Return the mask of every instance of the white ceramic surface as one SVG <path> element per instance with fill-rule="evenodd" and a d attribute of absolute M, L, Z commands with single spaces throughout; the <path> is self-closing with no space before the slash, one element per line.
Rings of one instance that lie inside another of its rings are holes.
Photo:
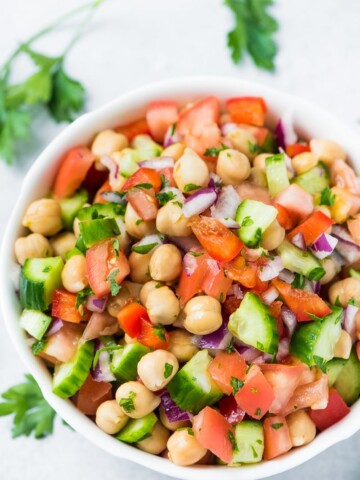
<path fill-rule="evenodd" d="M 208 76 L 170 80 L 154 84 L 129 92 L 95 111 L 80 118 L 67 128 L 46 148 L 33 165 L 24 181 L 22 190 L 6 230 L 3 241 L 0 262 L 0 283 L 3 288 L 1 304 L 4 319 L 10 336 L 20 356 L 39 384 L 47 400 L 60 415 L 76 430 L 99 447 L 118 457 L 128 459 L 165 474 L 184 479 L 196 479 L 200 474 L 202 479 L 224 479 L 253 480 L 263 478 L 285 471 L 302 463 L 339 441 L 349 437 L 360 428 L 360 402 L 354 405 L 351 412 L 345 419 L 321 434 L 309 445 L 295 450 L 275 460 L 241 468 L 213 467 L 179 467 L 162 458 L 147 454 L 120 442 L 100 431 L 96 425 L 79 412 L 70 401 L 61 399 L 51 393 L 51 376 L 40 360 L 35 358 L 26 344 L 24 336 L 18 324 L 18 317 L 20 309 L 9 275 L 14 267 L 13 244 L 20 232 L 19 227 L 24 210 L 29 203 L 47 192 L 51 184 L 62 154 L 72 146 L 89 142 L 97 131 L 134 120 L 143 114 L 147 103 L 152 100 L 161 99 L 175 99 L 181 103 L 211 94 L 215 95 L 222 99 L 238 95 L 248 95 L 263 96 L 271 113 L 270 122 L 288 109 L 292 110 L 295 127 L 302 137 L 325 137 L 335 140 L 345 147 L 353 164 L 360 166 L 360 143 L 355 132 L 325 111 L 298 98 L 281 93 L 262 86 L 241 81 L 237 79 Z"/>

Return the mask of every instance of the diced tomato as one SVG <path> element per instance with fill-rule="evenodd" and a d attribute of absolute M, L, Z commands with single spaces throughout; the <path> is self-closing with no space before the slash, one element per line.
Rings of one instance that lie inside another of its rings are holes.
<path fill-rule="evenodd" d="M 193 430 L 196 438 L 202 447 L 208 449 L 221 460 L 226 463 L 230 463 L 233 455 L 233 444 L 231 441 L 231 437 L 234 433 L 233 427 L 228 422 L 218 411 L 208 406 L 207 406 L 197 415 L 193 417 Z"/>
<path fill-rule="evenodd" d="M 170 101 L 157 101 L 155 102 L 151 102 L 148 106 L 146 114 L 146 118 L 152 137 L 158 142 L 163 142 L 167 129 L 172 125 L 177 122 L 178 118 L 178 112 L 177 103 Z"/>
<path fill-rule="evenodd" d="M 297 155 L 302 153 L 309 152 L 310 152 L 310 148 L 308 144 L 296 143 L 295 144 L 287 145 L 286 148 L 286 154 L 290 157 L 292 158 Z"/>
<path fill-rule="evenodd" d="M 126 125 L 116 127 L 115 130 L 119 133 L 121 133 L 125 135 L 128 139 L 130 141 L 136 136 L 140 134 L 149 134 L 150 132 L 149 126 L 146 120 L 147 119 L 141 119 Z"/>
<path fill-rule="evenodd" d="M 327 215 L 320 211 L 316 211 L 309 217 L 303 222 L 295 228 L 288 234 L 288 238 L 291 240 L 294 236 L 300 233 L 302 234 L 305 241 L 306 246 L 310 246 L 319 236 L 327 231 L 334 223 Z"/>
<path fill-rule="evenodd" d="M 231 425 L 234 425 L 241 422 L 245 416 L 245 411 L 240 408 L 235 399 L 232 395 L 230 395 L 223 398 L 219 401 L 219 408 L 220 412 L 226 419 Z"/>
<path fill-rule="evenodd" d="M 208 371 L 223 393 L 230 395 L 233 391 L 236 380 L 244 380 L 247 367 L 245 360 L 243 358 L 238 352 L 228 353 L 221 350 L 211 362 L 208 368 Z"/>
<path fill-rule="evenodd" d="M 260 146 L 262 146 L 270 132 L 266 127 L 259 127 L 247 124 L 244 124 L 240 123 L 239 126 L 242 129 L 249 131 L 256 138 L 257 142 Z"/>
<path fill-rule="evenodd" d="M 286 334 L 285 326 L 281 317 L 281 308 L 283 304 L 281 301 L 274 301 L 270 306 L 269 304 L 270 311 L 272 316 L 276 319 L 277 323 L 278 331 L 280 338 L 282 338 L 287 335 Z"/>
<path fill-rule="evenodd" d="M 278 211 L 277 217 L 276 218 L 280 225 L 287 230 L 291 229 L 295 226 L 296 222 L 296 217 L 292 216 L 284 206 L 278 203 L 275 203 L 274 206 Z"/>
<path fill-rule="evenodd" d="M 329 400 L 326 408 L 322 409 L 315 410 L 311 410 L 309 414 L 311 418 L 314 422 L 319 430 L 322 431 L 330 427 L 339 421 L 347 415 L 350 411 L 350 409 L 340 395 L 334 388 L 330 388 L 329 393 Z"/>
<path fill-rule="evenodd" d="M 112 190 L 109 179 L 107 179 L 100 188 L 97 192 L 94 199 L 94 203 L 98 203 L 103 204 L 109 203 L 104 199 L 101 194 L 104 192 L 108 192 L 112 191 Z"/>
<path fill-rule="evenodd" d="M 202 252 L 197 252 L 198 254 L 202 253 L 202 255 L 195 257 L 190 253 L 186 253 L 183 260 L 183 265 L 190 265 L 192 267 L 186 270 L 183 266 L 182 271 L 178 285 L 177 292 L 182 304 L 186 303 L 196 294 L 201 292 L 202 288 L 202 283 L 204 279 L 207 268 L 205 261 L 208 257 L 206 253 Z"/>
<path fill-rule="evenodd" d="M 84 318 L 76 307 L 76 295 L 65 290 L 54 290 L 52 301 L 52 317 L 56 318 L 60 318 L 62 320 L 73 323 L 80 323 Z"/>
<path fill-rule="evenodd" d="M 126 198 L 140 218 L 145 221 L 150 221 L 156 219 L 157 214 L 158 210 L 155 196 L 150 194 L 144 189 L 138 188 L 134 188 L 127 192 Z"/>
<path fill-rule="evenodd" d="M 238 123 L 243 123 L 257 126 L 262 127 L 265 121 L 265 116 L 267 108 L 264 99 L 261 97 L 238 97 L 234 98 L 231 98 L 226 101 L 226 106 L 229 113 L 231 117 L 233 122 Z"/>
<path fill-rule="evenodd" d="M 135 338 L 140 334 L 141 326 L 141 319 L 145 319 L 150 322 L 147 311 L 143 306 L 136 302 L 134 302 L 124 306 L 119 312 L 117 316 L 117 319 L 120 326 L 130 337 Z"/>
<path fill-rule="evenodd" d="M 235 235 L 216 218 L 194 216 L 191 221 L 191 225 L 193 232 L 201 244 L 210 256 L 216 260 L 226 262 L 231 260 L 239 254 L 243 244 Z"/>
<path fill-rule="evenodd" d="M 98 382 L 94 380 L 89 374 L 87 379 L 73 399 L 76 406 L 80 411 L 86 415 L 95 415 L 98 407 L 104 402 L 113 398 L 112 393 L 112 386 L 110 382 Z"/>
<path fill-rule="evenodd" d="M 86 147 L 81 146 L 79 147 L 75 147 L 68 151 L 61 163 L 54 183 L 53 190 L 54 196 L 58 198 L 62 198 L 70 196 L 78 189 L 84 180 L 90 168 L 95 160 L 95 155 Z"/>
<path fill-rule="evenodd" d="M 360 194 L 360 187 L 358 182 L 358 178 L 353 168 L 349 165 L 342 159 L 336 159 L 330 166 L 330 182 L 332 186 L 336 186 L 345 189 L 352 193 L 356 194 Z"/>
<path fill-rule="evenodd" d="M 237 310 L 241 303 L 241 299 L 240 299 L 233 295 L 229 295 L 231 296 L 227 296 L 223 304 L 222 305 L 222 314 L 227 318 L 235 311 Z"/>
<path fill-rule="evenodd" d="M 155 192 L 159 192 L 161 185 L 161 178 L 159 173 L 155 170 L 148 168 L 141 168 L 135 172 L 125 183 L 121 189 L 121 191 L 127 191 L 138 185 L 143 184 L 150 184 L 154 188 Z"/>
<path fill-rule="evenodd" d="M 141 321 L 140 332 L 137 338 L 139 342 L 148 347 L 154 349 L 167 349 L 169 345 L 169 341 L 170 337 L 168 332 L 160 325 L 154 325 L 149 321 L 141 317 Z"/>
<path fill-rule="evenodd" d="M 158 170 L 160 177 L 163 175 L 165 179 L 168 183 L 168 186 L 172 187 L 176 187 L 176 183 L 173 176 L 173 167 L 168 167 Z"/>
<path fill-rule="evenodd" d="M 285 453 L 292 448 L 292 444 L 288 426 L 285 417 L 281 416 L 275 416 L 264 419 L 264 459 L 269 460 Z"/>
<path fill-rule="evenodd" d="M 295 366 L 301 366 L 303 370 L 299 380 L 298 386 L 307 384 L 312 382 L 316 380 L 317 369 L 314 367 L 311 368 L 307 365 L 301 362 L 298 358 L 291 355 L 289 355 L 283 361 L 284 364 Z"/>
<path fill-rule="evenodd" d="M 261 419 L 269 410 L 275 398 L 273 390 L 270 384 L 261 371 L 259 366 L 253 364 L 250 368 L 246 376 L 243 387 L 235 394 L 235 399 L 239 406 L 250 416 L 256 419 Z"/>
<path fill-rule="evenodd" d="M 275 398 L 268 412 L 277 414 L 283 412 L 299 383 L 302 374 L 305 369 L 301 366 L 295 366 L 279 364 L 268 364 L 259 365 L 265 377 L 271 386 L 274 392 Z"/>
<path fill-rule="evenodd" d="M 86 270 L 89 283 L 92 289 L 97 297 L 102 297 L 110 293 L 110 282 L 108 279 L 112 273 L 118 271 L 114 279 L 117 284 L 120 284 L 130 272 L 129 263 L 124 253 L 120 250 L 115 252 L 114 247 L 114 239 L 108 239 L 97 244 L 87 250 L 86 255 Z"/>
<path fill-rule="evenodd" d="M 292 288 L 291 285 L 276 278 L 272 280 L 272 283 L 279 292 L 284 302 L 287 306 L 296 316 L 299 322 L 312 320 L 309 314 L 315 315 L 318 317 L 323 317 L 331 313 L 331 309 L 329 307 L 320 296 L 310 291 Z"/>
<path fill-rule="evenodd" d="M 279 204 L 286 208 L 290 215 L 294 215 L 300 218 L 305 218 L 311 214 L 314 208 L 314 204 L 313 197 L 311 194 L 295 184 L 292 184 L 285 189 L 276 196 L 274 202 Z"/>
<path fill-rule="evenodd" d="M 218 123 L 220 111 L 220 106 L 219 101 L 215 96 L 211 96 L 204 99 L 198 101 L 190 107 L 180 112 L 179 119 L 177 125 L 177 130 L 179 134 L 184 136 L 189 131 L 196 126 L 206 125 L 210 123 Z"/>
<path fill-rule="evenodd" d="M 208 124 L 195 126 L 190 130 L 187 133 L 185 137 L 185 142 L 187 146 L 195 151 L 199 155 L 205 158 L 209 161 L 216 161 L 216 158 L 205 156 L 205 151 L 210 148 L 214 147 L 216 148 L 220 147 L 221 135 L 221 131 L 216 123 L 210 123 Z"/>
<path fill-rule="evenodd" d="M 205 274 L 201 284 L 201 288 L 204 293 L 217 299 L 221 302 L 225 301 L 227 293 L 232 284 L 232 280 L 226 277 L 222 268 L 220 268 L 217 261 L 210 258 L 204 258 L 205 266 Z"/>
<path fill-rule="evenodd" d="M 47 339 L 45 347 L 38 355 L 51 363 L 67 362 L 72 359 L 76 352 L 78 344 L 82 334 L 82 330 L 80 325 L 72 323 L 64 322 L 64 323 L 60 330 L 49 337 Z"/>
<path fill-rule="evenodd" d="M 298 386 L 286 407 L 284 411 L 285 416 L 294 411 L 299 409 L 311 407 L 313 409 L 325 409 L 328 403 L 329 393 L 328 379 L 326 374 L 320 373 L 315 381 Z"/>
<path fill-rule="evenodd" d="M 222 265 L 223 268 L 227 277 L 233 280 L 238 282 L 242 285 L 247 288 L 254 288 L 257 283 L 257 268 L 253 266 L 246 265 L 244 257 L 239 256 L 230 262 L 227 262 Z"/>

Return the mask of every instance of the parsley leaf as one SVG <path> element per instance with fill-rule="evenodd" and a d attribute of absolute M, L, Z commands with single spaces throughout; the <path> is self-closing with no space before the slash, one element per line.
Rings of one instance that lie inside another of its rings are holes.
<path fill-rule="evenodd" d="M 106 281 L 109 281 L 110 283 L 110 291 L 112 296 L 116 296 L 119 292 L 121 288 L 121 285 L 118 284 L 115 279 L 119 272 L 119 269 L 116 269 L 112 271 L 106 279 Z"/>
<path fill-rule="evenodd" d="M 32 344 L 31 350 L 32 348 L 32 353 L 36 356 L 43 351 L 46 346 L 47 342 L 47 339 L 43 339 L 38 341 Z"/>
<path fill-rule="evenodd" d="M 225 4 L 233 13 L 235 21 L 235 26 L 228 34 L 227 41 L 228 47 L 231 53 L 231 57 L 234 63 L 238 63 L 242 60 L 245 49 L 249 53 L 256 65 L 261 68 L 272 71 L 275 69 L 274 61 L 277 51 L 277 47 L 273 39 L 273 34 L 278 30 L 278 22 L 271 16 L 267 12 L 268 7 L 272 5 L 272 0 L 225 0 Z"/>
<path fill-rule="evenodd" d="M 118 239 L 115 239 L 113 242 L 113 246 L 115 257 L 118 258 L 119 256 L 119 251 L 120 247 Z"/>
<path fill-rule="evenodd" d="M 166 331 L 162 324 L 157 324 L 152 326 L 153 332 L 160 340 L 165 341 L 167 340 L 166 337 L 165 333 Z"/>
<path fill-rule="evenodd" d="M 121 398 L 119 403 L 120 407 L 122 407 L 126 413 L 128 413 L 132 412 L 135 408 L 134 401 L 133 401 L 136 396 L 136 394 L 135 392 L 131 390 L 129 393 L 129 397 L 127 397 Z"/>
<path fill-rule="evenodd" d="M 199 257 L 205 254 L 202 252 L 198 252 L 190 251 L 188 252 L 191 256 L 195 257 Z"/>
<path fill-rule="evenodd" d="M 276 430 L 281 428 L 282 426 L 283 428 L 283 423 L 273 423 L 272 425 L 271 423 L 271 428 L 275 429 Z"/>
<path fill-rule="evenodd" d="M 157 242 L 152 243 L 144 245 L 136 245 L 132 246 L 131 250 L 137 253 L 142 254 L 146 254 L 148 253 L 160 243 Z"/>
<path fill-rule="evenodd" d="M 165 363 L 164 370 L 164 378 L 166 379 L 170 377 L 173 371 L 174 366 L 168 363 Z"/>
<path fill-rule="evenodd" d="M 167 191 L 169 192 L 161 192 L 155 195 L 158 198 L 160 206 L 163 206 L 171 200 L 175 198 L 177 196 L 171 191 Z"/>
<path fill-rule="evenodd" d="M 257 408 L 255 412 L 255 416 L 260 416 L 261 414 L 261 409 L 259 408 Z"/>
<path fill-rule="evenodd" d="M 56 122 L 69 122 L 73 120 L 77 114 L 83 109 L 85 101 L 85 90 L 81 83 L 67 75 L 61 65 L 52 76 L 52 85 L 53 85 L 51 97 L 49 100 L 48 107 L 51 115 Z"/>
<path fill-rule="evenodd" d="M 199 186 L 191 183 L 184 185 L 184 192 L 186 192 L 186 193 L 202 188 Z"/>
<path fill-rule="evenodd" d="M 165 188 L 169 186 L 169 180 L 164 176 L 166 175 L 162 174 L 160 175 L 161 181 L 161 189 Z"/>
<path fill-rule="evenodd" d="M 231 376 L 230 379 L 230 383 L 233 390 L 232 394 L 234 395 L 243 387 L 244 383 L 244 382 L 240 380 L 235 377 Z"/>
<path fill-rule="evenodd" d="M 320 200 L 320 205 L 333 206 L 336 196 L 335 194 L 332 194 L 331 189 L 327 186 L 323 191 L 322 189 Z"/>
<path fill-rule="evenodd" d="M 94 293 L 91 287 L 86 287 L 86 288 L 80 291 L 76 294 L 76 300 L 75 304 L 77 310 L 80 306 L 86 304 L 87 298 L 90 295 Z"/>
<path fill-rule="evenodd" d="M 232 337 L 227 347 L 226 346 L 226 350 L 229 354 L 234 352 L 235 351 L 234 344 L 234 339 L 235 341 L 234 337 Z"/>
<path fill-rule="evenodd" d="M 230 148 L 222 143 L 220 148 L 215 147 L 207 148 L 204 153 L 204 156 L 208 156 L 213 158 L 217 158 L 220 152 L 226 150 Z"/>
<path fill-rule="evenodd" d="M 291 284 L 294 289 L 304 289 L 305 285 L 305 280 L 306 280 L 304 275 L 296 273 L 293 281 Z"/>
<path fill-rule="evenodd" d="M 325 274 L 325 270 L 321 267 L 319 267 L 314 269 L 309 273 L 308 278 L 310 280 L 319 281 Z"/>
<path fill-rule="evenodd" d="M 152 189 L 153 187 L 154 186 L 150 183 L 138 183 L 140 184 L 136 184 L 135 187 L 136 188 L 148 189 Z"/>
<path fill-rule="evenodd" d="M 7 401 L 0 403 L 0 416 L 4 416 L 14 414 L 12 432 L 12 437 L 15 438 L 23 435 L 28 436 L 33 433 L 36 439 L 42 438 L 53 432 L 53 427 L 55 412 L 46 401 L 43 397 L 40 389 L 31 375 L 25 375 L 27 382 L 11 387 L 0 396 Z"/>

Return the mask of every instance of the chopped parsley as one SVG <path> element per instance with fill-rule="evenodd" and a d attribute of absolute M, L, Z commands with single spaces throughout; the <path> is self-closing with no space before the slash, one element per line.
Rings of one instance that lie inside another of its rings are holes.
<path fill-rule="evenodd" d="M 252 393 L 258 393 L 258 388 L 254 387 L 252 387 L 251 390 Z"/>
<path fill-rule="evenodd" d="M 44 340 L 40 340 L 34 343 L 31 348 L 32 349 L 32 353 L 36 356 L 40 353 L 45 349 L 47 343 L 47 339 L 42 339 Z"/>
<path fill-rule="evenodd" d="M 174 203 L 172 204 L 179 206 L 181 209 L 183 205 L 182 203 L 178 201 L 175 201 L 171 203 Z"/>
<path fill-rule="evenodd" d="M 226 346 L 226 351 L 229 353 L 233 353 L 235 350 L 233 344 L 234 346 L 234 339 L 235 341 L 234 337 L 232 337 L 227 347 Z"/>
<path fill-rule="evenodd" d="M 224 294 L 225 293 L 221 292 L 219 298 L 219 302 L 222 303 L 224 298 Z"/>
<path fill-rule="evenodd" d="M 164 206 L 165 205 L 170 201 L 175 198 L 176 198 L 176 195 L 171 191 L 167 191 L 169 192 L 161 192 L 157 194 L 156 195 L 156 196 L 159 201 L 160 206 Z"/>
<path fill-rule="evenodd" d="M 188 253 L 194 257 L 198 257 L 204 255 L 204 253 L 203 252 L 199 252 L 189 251 Z"/>
<path fill-rule="evenodd" d="M 173 371 L 174 366 L 168 363 L 165 363 L 164 370 L 164 378 L 166 379 L 170 377 Z"/>
<path fill-rule="evenodd" d="M 248 145 L 249 151 L 251 154 L 255 154 L 258 151 L 259 147 L 257 144 L 253 143 L 250 141 L 248 141 Z"/>
<path fill-rule="evenodd" d="M 348 304 L 356 307 L 359 307 L 359 303 L 352 297 L 348 302 Z"/>
<path fill-rule="evenodd" d="M 325 275 L 325 271 L 324 268 L 320 267 L 313 269 L 309 274 L 308 279 L 311 280 L 318 281 Z"/>
<path fill-rule="evenodd" d="M 153 332 L 160 340 L 165 341 L 167 340 L 165 335 L 166 331 L 162 324 L 157 324 L 152 326 Z"/>
<path fill-rule="evenodd" d="M 135 223 L 137 226 L 144 222 L 144 220 L 140 218 L 138 219 L 137 219 Z"/>
<path fill-rule="evenodd" d="M 251 448 L 253 455 L 254 458 L 258 458 L 258 454 L 255 449 L 253 445 L 251 445 Z"/>
<path fill-rule="evenodd" d="M 258 350 L 265 351 L 265 349 L 263 343 L 262 343 L 258 341 L 256 343 L 256 347 Z"/>
<path fill-rule="evenodd" d="M 170 135 L 171 137 L 174 136 L 176 129 L 176 123 L 174 123 L 171 127 Z"/>
<path fill-rule="evenodd" d="M 112 296 L 116 296 L 119 292 L 121 288 L 121 286 L 117 283 L 115 279 L 119 272 L 119 269 L 116 269 L 112 271 L 106 279 L 106 281 L 109 281 L 110 283 L 110 292 Z"/>
<path fill-rule="evenodd" d="M 320 200 L 320 205 L 331 206 L 333 206 L 336 196 L 335 194 L 332 194 L 331 189 L 327 186 L 323 191 L 322 189 Z"/>
<path fill-rule="evenodd" d="M 206 156 L 214 158 L 218 157 L 219 153 L 222 151 L 229 149 L 229 147 L 223 144 L 220 145 L 222 146 L 218 148 L 216 147 L 207 148 L 204 153 L 204 156 Z"/>
<path fill-rule="evenodd" d="M 113 242 L 113 247 L 116 259 L 117 258 L 119 257 L 119 248 L 120 248 L 118 239 L 115 239 Z"/>
<path fill-rule="evenodd" d="M 131 247 L 132 251 L 133 251 L 140 254 L 145 254 L 149 253 L 152 249 L 158 245 L 158 243 L 156 242 L 145 245 L 135 245 Z"/>
<path fill-rule="evenodd" d="M 271 423 L 271 428 L 275 429 L 275 430 L 279 429 L 283 427 L 283 423 L 273 423 L 272 425 Z"/>
<path fill-rule="evenodd" d="M 87 300 L 87 297 L 92 294 L 94 293 L 90 286 L 85 288 L 76 294 L 76 301 L 75 303 L 76 309 L 79 309 L 81 305 L 85 305 Z"/>
<path fill-rule="evenodd" d="M 152 189 L 153 187 L 153 185 L 149 183 L 138 183 L 140 184 L 136 184 L 135 187 L 136 188 L 148 189 Z"/>
<path fill-rule="evenodd" d="M 188 193 L 189 192 L 200 189 L 202 187 L 191 183 L 184 185 L 184 192 Z"/>
<path fill-rule="evenodd" d="M 232 394 L 234 395 L 243 387 L 244 383 L 245 382 L 238 379 L 235 377 L 231 376 L 230 379 L 230 383 L 233 390 Z"/>
<path fill-rule="evenodd" d="M 257 408 L 255 412 L 255 416 L 261 416 L 261 409 L 259 408 Z"/>
<path fill-rule="evenodd" d="M 47 267 L 46 265 L 42 271 L 43 273 L 47 273 L 51 271 L 52 267 L 48 265 Z"/>
<path fill-rule="evenodd" d="M 136 396 L 136 394 L 135 392 L 131 390 L 129 393 L 129 397 L 127 397 L 121 398 L 121 399 L 119 403 L 120 407 L 122 407 L 126 413 L 128 413 L 132 412 L 135 408 L 134 401 L 133 401 Z"/>
<path fill-rule="evenodd" d="M 162 174 L 160 175 L 161 183 L 161 189 L 165 188 L 169 186 L 169 180 L 164 176 L 166 175 Z"/>
<path fill-rule="evenodd" d="M 242 220 L 241 227 L 247 227 L 253 225 L 254 223 L 253 219 L 249 216 L 247 216 Z"/>
<path fill-rule="evenodd" d="M 297 273 L 296 272 L 295 277 L 291 285 L 295 289 L 304 289 L 305 285 L 305 280 L 306 280 L 304 275 Z"/>
<path fill-rule="evenodd" d="M 232 449 L 235 450 L 237 450 L 237 446 L 236 441 L 234 434 L 230 429 L 228 432 L 228 437 L 232 445 Z"/>

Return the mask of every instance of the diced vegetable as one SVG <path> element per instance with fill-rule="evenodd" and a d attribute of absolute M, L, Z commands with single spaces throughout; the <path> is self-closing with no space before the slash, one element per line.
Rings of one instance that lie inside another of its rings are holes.
<path fill-rule="evenodd" d="M 320 211 L 316 211 L 308 218 L 302 223 L 288 234 L 288 238 L 291 240 L 296 234 L 301 233 L 305 241 L 305 245 L 308 247 L 313 243 L 335 223 L 326 215 Z"/>
<path fill-rule="evenodd" d="M 30 335 L 38 340 L 42 339 L 49 326 L 52 321 L 52 318 L 40 311 L 34 310 L 24 309 L 20 317 L 20 324 L 23 329 Z"/>
<path fill-rule="evenodd" d="M 325 271 L 318 260 L 313 255 L 307 251 L 303 251 L 286 240 L 284 240 L 276 250 L 282 260 L 284 267 L 285 268 L 293 272 L 303 275 L 309 279 L 318 281 L 325 275 Z"/>
<path fill-rule="evenodd" d="M 263 457 L 264 447 L 264 433 L 262 423 L 257 421 L 253 421 L 245 420 L 235 426 L 235 439 L 237 448 L 233 455 L 232 464 L 249 464 L 261 462 Z"/>
<path fill-rule="evenodd" d="M 272 196 L 275 196 L 286 188 L 290 185 L 287 171 L 286 162 L 284 154 L 278 154 L 269 157 L 265 159 L 266 165 L 266 174 L 268 187 L 270 192 Z"/>
<path fill-rule="evenodd" d="M 135 380 L 137 375 L 137 366 L 139 361 L 145 354 L 150 352 L 149 348 L 139 343 L 126 344 L 121 350 L 115 350 L 113 353 L 110 367 L 117 380 L 124 382 L 128 381 Z"/>
<path fill-rule="evenodd" d="M 84 189 L 82 189 L 77 192 L 70 198 L 63 198 L 59 201 L 61 209 L 61 216 L 64 227 L 71 232 L 73 228 L 73 223 L 75 218 L 80 210 L 87 201 L 89 196 L 87 191 Z"/>
<path fill-rule="evenodd" d="M 335 388 L 344 400 L 349 407 L 359 398 L 360 394 L 360 362 L 358 358 L 354 347 L 350 356 L 341 370 L 334 384 Z"/>
<path fill-rule="evenodd" d="M 84 245 L 88 248 L 102 241 L 120 234 L 120 231 L 116 222 L 115 218 L 99 218 L 92 220 L 87 220 L 79 222 L 79 226 L 80 232 Z"/>
<path fill-rule="evenodd" d="M 204 125 L 211 123 L 217 122 L 219 117 L 220 109 L 219 101 L 216 97 L 210 96 L 193 104 L 192 106 L 181 111 L 179 115 L 179 119 L 177 125 L 177 129 L 180 135 L 184 135 L 195 127 L 198 126 L 202 127 Z"/>
<path fill-rule="evenodd" d="M 327 167 L 320 161 L 319 164 L 308 171 L 299 175 L 294 178 L 294 183 L 306 191 L 313 195 L 320 194 L 325 188 L 329 186 L 329 173 Z"/>
<path fill-rule="evenodd" d="M 243 123 L 257 126 L 261 127 L 264 125 L 266 110 L 266 105 L 264 99 L 261 97 L 238 97 L 236 98 L 231 98 L 226 102 L 226 106 L 229 113 L 233 122 L 238 123 Z"/>
<path fill-rule="evenodd" d="M 243 200 L 239 206 L 236 215 L 235 220 L 240 225 L 240 229 L 238 231 L 239 238 L 248 246 L 252 248 L 256 248 L 260 246 L 264 232 L 276 218 L 277 214 L 277 210 L 271 206 L 255 200 Z"/>
<path fill-rule="evenodd" d="M 139 419 L 130 419 L 128 423 L 125 426 L 116 436 L 117 439 L 127 443 L 133 443 L 138 442 L 145 438 L 150 434 L 158 420 L 155 414 L 152 412 L 147 415 Z"/>
<path fill-rule="evenodd" d="M 146 114 L 146 118 L 151 134 L 156 141 L 160 142 L 164 140 L 165 134 L 168 128 L 172 125 L 176 123 L 178 119 L 178 114 L 177 105 L 175 102 L 167 101 L 160 101 L 156 102 L 151 102 L 148 106 Z"/>
<path fill-rule="evenodd" d="M 289 431 L 285 417 L 281 416 L 274 416 L 265 419 L 264 424 L 264 442 L 265 446 L 264 453 L 264 459 L 269 460 L 289 451 L 292 447 L 292 444 Z"/>
<path fill-rule="evenodd" d="M 208 370 L 211 376 L 223 393 L 230 395 L 231 393 L 235 394 L 244 380 L 247 367 L 245 361 L 238 352 L 234 351 L 233 353 L 219 352 L 209 365 Z"/>
<path fill-rule="evenodd" d="M 336 423 L 341 420 L 349 413 L 350 413 L 350 409 L 339 394 L 334 388 L 330 388 L 329 393 L 329 399 L 326 409 L 312 410 L 309 413 L 311 418 L 314 422 L 319 430 L 322 431 L 330 427 Z"/>

